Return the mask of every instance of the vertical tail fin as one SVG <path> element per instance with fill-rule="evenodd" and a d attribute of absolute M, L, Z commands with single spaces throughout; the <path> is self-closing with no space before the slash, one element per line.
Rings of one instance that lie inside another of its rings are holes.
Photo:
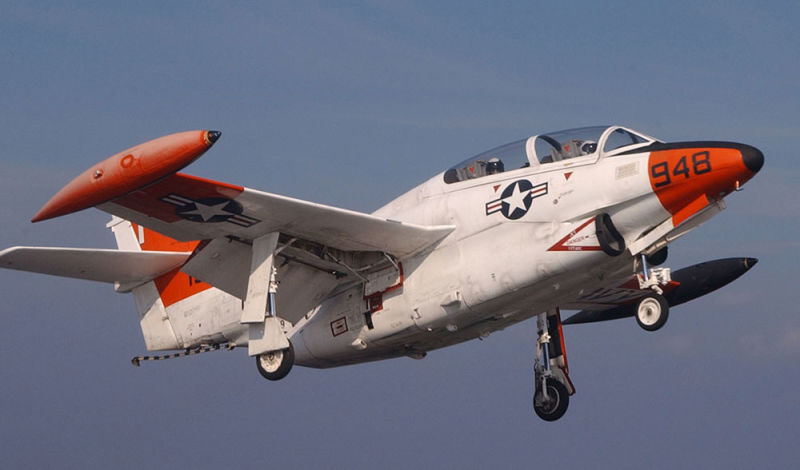
<path fill-rule="evenodd" d="M 200 245 L 201 241 L 180 242 L 144 227 L 119 218 L 115 217 L 109 225 L 115 235 L 119 249 L 141 251 L 161 251 L 192 252 Z M 177 269 L 160 276 L 153 281 L 166 308 L 180 301 L 211 288 L 209 284 L 198 281 Z"/>
<path fill-rule="evenodd" d="M 242 300 L 190 276 L 176 268 L 132 290 L 140 317 L 140 324 L 148 351 L 189 348 L 205 344 L 233 343 L 246 345 L 246 330 L 241 327 Z M 115 216 L 108 225 L 114 233 L 119 250 L 193 252 L 205 241 L 181 242 Z"/>
<path fill-rule="evenodd" d="M 138 287 L 132 290 L 139 314 L 140 323 L 147 350 L 157 350 L 180 349 L 183 345 L 176 334 L 168 314 L 168 307 L 182 299 L 209 288 L 207 284 L 195 283 L 185 274 L 176 269 Z M 199 242 L 179 242 L 118 217 L 114 217 L 107 225 L 113 232 L 119 249 L 135 251 L 192 251 Z"/>

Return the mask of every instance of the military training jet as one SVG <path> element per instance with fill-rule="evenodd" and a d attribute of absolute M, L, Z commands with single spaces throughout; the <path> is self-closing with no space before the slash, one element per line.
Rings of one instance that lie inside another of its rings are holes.
<path fill-rule="evenodd" d="M 134 146 L 96 164 L 67 184 L 32 218 L 35 223 L 95 206 L 113 216 L 107 226 L 116 238 L 118 249 L 15 247 L 0 252 L 0 267 L 112 283 L 117 292 L 133 294 L 146 349 L 167 354 L 132 358 L 135 362 L 187 355 L 222 348 L 246 348 L 262 376 L 272 381 L 285 377 L 294 365 L 325 368 L 405 356 L 420 360 L 433 350 L 487 335 L 535 316 L 538 325 L 532 406 L 539 417 L 550 422 L 562 417 L 575 390 L 569 376 L 563 325 L 633 317 L 641 328 L 652 332 L 665 325 L 670 308 L 720 288 L 750 269 L 758 260 L 744 257 L 709 261 L 675 271 L 663 267 L 669 244 L 724 210 L 724 198 L 738 190 L 763 167 L 764 155 L 751 145 L 712 141 L 667 143 L 623 126 L 600 126 L 539 134 L 486 151 L 450 167 L 369 215 L 179 173 L 218 141 L 220 131 L 199 130 L 177 133 Z M 562 322 L 561 310 L 579 311 Z"/>

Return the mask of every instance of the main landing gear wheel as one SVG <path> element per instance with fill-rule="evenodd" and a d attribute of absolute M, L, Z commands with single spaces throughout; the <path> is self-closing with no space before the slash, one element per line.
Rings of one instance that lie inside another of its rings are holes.
<path fill-rule="evenodd" d="M 542 419 L 550 422 L 555 421 L 562 417 L 567 410 L 569 403 L 569 394 L 565 386 L 560 382 L 553 378 L 546 379 L 547 394 L 547 398 L 545 398 L 540 385 L 536 387 L 533 399 L 533 405 L 535 413 Z M 537 383 L 542 383 L 538 379 Z"/>
<path fill-rule="evenodd" d="M 655 331 L 664 326 L 668 318 L 669 308 L 669 304 L 663 296 L 656 293 L 649 293 L 638 302 L 636 309 L 636 320 L 640 327 L 647 331 Z"/>
<path fill-rule="evenodd" d="M 285 377 L 291 370 L 294 363 L 294 351 L 291 342 L 289 348 L 283 350 L 273 351 L 261 354 L 256 357 L 257 368 L 261 375 L 267 380 L 276 381 Z"/>

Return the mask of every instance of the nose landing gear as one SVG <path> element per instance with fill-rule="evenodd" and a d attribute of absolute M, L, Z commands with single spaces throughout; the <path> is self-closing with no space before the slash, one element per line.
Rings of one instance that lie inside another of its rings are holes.
<path fill-rule="evenodd" d="M 556 421 L 565 414 L 569 404 L 569 396 L 576 392 L 568 376 L 568 368 L 560 316 L 560 312 L 556 309 L 550 312 L 539 314 L 537 318 L 538 334 L 536 359 L 534 366 L 535 390 L 533 398 L 533 408 L 538 417 L 546 421 Z"/>
<path fill-rule="evenodd" d="M 647 331 L 655 331 L 661 328 L 667 322 L 669 310 L 669 305 L 664 296 L 654 292 L 648 294 L 639 301 L 636 308 L 636 320 L 640 327 Z"/>
<path fill-rule="evenodd" d="M 640 263 L 642 274 L 638 275 L 640 289 L 648 291 L 637 303 L 635 309 L 636 320 L 639 326 L 647 331 L 655 331 L 664 326 L 667 321 L 669 312 L 669 303 L 664 296 L 664 292 L 662 288 L 671 282 L 671 273 L 669 268 L 658 268 L 648 269 L 648 257 L 642 253 Z M 666 257 L 666 246 L 656 254 L 658 259 Z M 658 254 L 664 252 L 663 256 Z"/>

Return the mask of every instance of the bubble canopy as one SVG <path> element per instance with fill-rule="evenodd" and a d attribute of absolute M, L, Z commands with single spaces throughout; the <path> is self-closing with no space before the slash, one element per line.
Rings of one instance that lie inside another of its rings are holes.
<path fill-rule="evenodd" d="M 481 153 L 449 168 L 444 174 L 445 183 L 455 183 L 491 175 L 532 167 L 542 166 L 573 159 L 593 161 L 602 156 L 608 156 L 650 144 L 658 140 L 641 133 L 619 126 L 592 126 L 540 134 L 504 145 Z"/>

